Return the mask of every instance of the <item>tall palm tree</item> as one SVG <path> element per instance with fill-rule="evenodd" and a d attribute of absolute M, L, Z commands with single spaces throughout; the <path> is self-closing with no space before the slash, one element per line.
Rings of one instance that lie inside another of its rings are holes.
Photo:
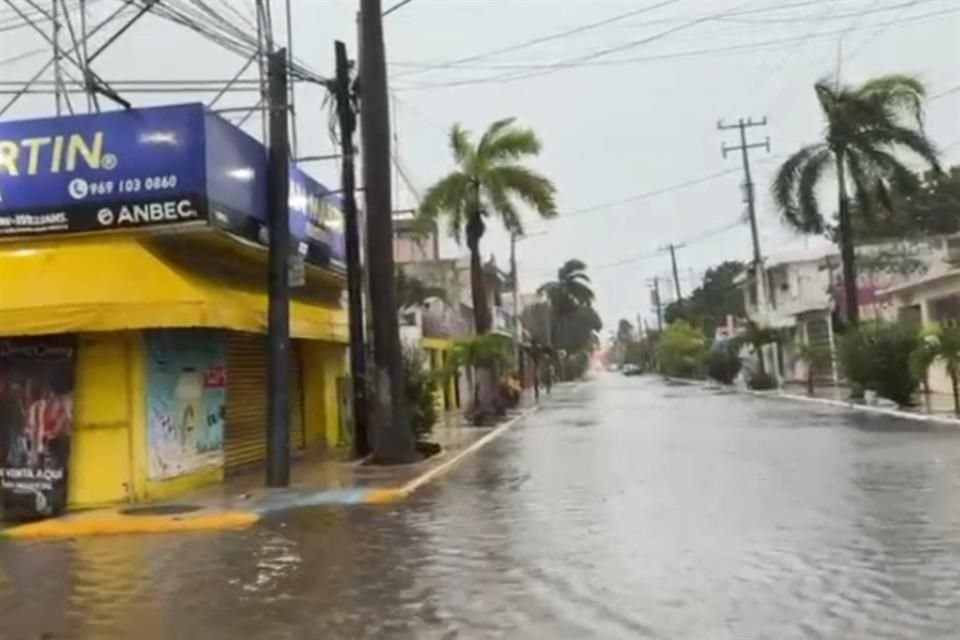
<path fill-rule="evenodd" d="M 516 126 L 512 117 L 494 122 L 474 145 L 470 133 L 456 123 L 451 129 L 449 142 L 457 167 L 428 189 L 420 206 L 419 215 L 421 223 L 430 224 L 445 215 L 450 235 L 459 241 L 464 235 L 470 252 L 471 284 L 476 332 L 483 335 L 491 328 L 491 314 L 487 301 L 480 251 L 480 241 L 486 230 L 486 219 L 497 216 L 510 234 L 523 235 L 523 225 L 518 207 L 521 203 L 529 206 L 545 219 L 555 216 L 555 188 L 549 179 L 523 165 L 521 161 L 540 152 L 541 144 L 533 130 Z"/>
<path fill-rule="evenodd" d="M 832 168 L 835 174 L 838 193 L 838 223 L 837 236 L 841 249 L 847 318 L 852 324 L 859 321 L 853 230 L 851 220 L 850 190 L 854 193 L 856 214 L 869 220 L 878 205 L 889 208 L 891 189 L 908 196 L 920 188 L 918 177 L 906 167 L 895 151 L 906 150 L 918 156 L 939 173 L 938 155 L 935 146 L 924 134 L 922 102 L 927 90 L 919 80 L 905 75 L 886 75 L 869 80 L 858 86 L 844 86 L 825 80 L 818 81 L 814 87 L 825 121 L 824 141 L 803 147 L 786 160 L 778 171 L 772 186 L 773 199 L 788 224 L 806 233 L 823 233 L 828 226 L 819 208 L 817 189 L 826 171 Z"/>
<path fill-rule="evenodd" d="M 579 307 L 592 306 L 595 296 L 591 286 L 591 281 L 586 272 L 587 266 L 584 262 L 578 259 L 569 259 L 558 270 L 556 280 L 545 283 L 538 288 L 537 294 L 546 295 L 555 314 L 562 315 L 569 313 Z"/>

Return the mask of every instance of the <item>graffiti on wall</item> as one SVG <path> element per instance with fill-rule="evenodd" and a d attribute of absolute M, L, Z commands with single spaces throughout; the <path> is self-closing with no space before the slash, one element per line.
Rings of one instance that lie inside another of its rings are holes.
<path fill-rule="evenodd" d="M 216 332 L 203 330 L 158 330 L 147 333 L 146 343 L 147 359 L 147 437 L 148 475 L 151 480 L 171 478 L 212 466 L 222 466 L 226 391 L 226 357 L 222 336 Z"/>

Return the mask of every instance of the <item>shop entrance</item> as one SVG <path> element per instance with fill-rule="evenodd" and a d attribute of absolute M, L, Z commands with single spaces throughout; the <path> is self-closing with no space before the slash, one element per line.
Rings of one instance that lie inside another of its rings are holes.
<path fill-rule="evenodd" d="M 227 383 L 226 416 L 224 445 L 225 453 L 225 473 L 231 474 L 262 464 L 266 458 L 267 422 L 267 364 L 266 335 L 229 332 L 226 339 Z M 291 339 L 290 358 L 291 362 L 290 379 L 290 434 L 291 450 L 293 454 L 303 450 L 305 443 L 305 425 L 303 417 L 303 394 L 299 342 Z"/>

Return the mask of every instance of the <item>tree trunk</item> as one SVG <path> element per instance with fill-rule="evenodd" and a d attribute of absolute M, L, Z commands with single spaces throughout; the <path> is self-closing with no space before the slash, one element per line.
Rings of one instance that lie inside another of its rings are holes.
<path fill-rule="evenodd" d="M 814 376 L 815 372 L 814 368 L 812 364 L 808 364 L 807 375 L 807 388 L 808 396 L 813 397 L 814 395 Z"/>
<path fill-rule="evenodd" d="M 373 460 L 382 464 L 400 464 L 416 460 L 417 456 L 404 394 L 402 358 L 395 288 L 391 191 L 390 130 L 387 102 L 387 84 L 380 0 L 361 0 L 361 68 L 362 88 L 361 117 L 363 137 L 363 168 L 365 191 L 367 242 L 367 257 L 373 329 L 375 401 L 373 405 L 375 430 Z"/>
<path fill-rule="evenodd" d="M 846 313 L 847 322 L 853 325 L 859 324 L 859 307 L 857 291 L 857 283 L 855 263 L 855 245 L 849 209 L 849 205 L 845 175 L 844 155 L 842 151 L 836 151 L 836 157 L 838 188 L 839 240 L 841 253 Z"/>
<path fill-rule="evenodd" d="M 490 309 L 487 300 L 480 247 L 480 242 L 484 226 L 480 214 L 477 212 L 472 215 L 467 227 L 467 242 L 470 253 L 470 265 L 471 291 L 474 313 L 475 331 L 477 335 L 484 335 L 490 331 L 492 322 Z"/>

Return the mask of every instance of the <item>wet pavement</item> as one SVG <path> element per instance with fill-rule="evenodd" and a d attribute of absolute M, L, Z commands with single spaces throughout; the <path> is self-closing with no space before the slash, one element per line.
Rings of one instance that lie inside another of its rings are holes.
<path fill-rule="evenodd" d="M 274 516 L 246 531 L 79 539 L 71 542 L 0 542 L 0 639 L 288 638 L 403 639 L 502 638 L 883 639 L 960 637 L 960 430 L 797 403 L 665 384 L 655 380 L 602 374 L 594 381 L 558 390 L 540 411 L 402 504 L 302 510 Z"/>

